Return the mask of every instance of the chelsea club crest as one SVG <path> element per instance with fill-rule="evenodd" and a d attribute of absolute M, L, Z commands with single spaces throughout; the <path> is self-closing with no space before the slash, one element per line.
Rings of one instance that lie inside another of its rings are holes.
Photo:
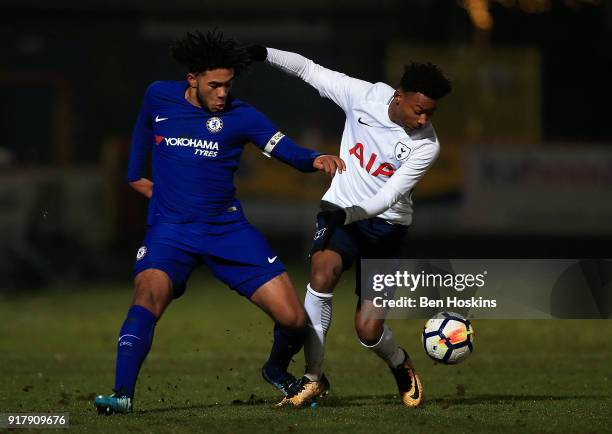
<path fill-rule="evenodd" d="M 137 252 L 136 259 L 138 261 L 142 259 L 147 253 L 147 249 L 146 246 L 141 246 L 138 250 Z"/>
<path fill-rule="evenodd" d="M 223 121 L 218 117 L 212 117 L 207 120 L 206 125 L 207 129 L 212 133 L 216 133 L 220 131 L 223 127 Z"/>

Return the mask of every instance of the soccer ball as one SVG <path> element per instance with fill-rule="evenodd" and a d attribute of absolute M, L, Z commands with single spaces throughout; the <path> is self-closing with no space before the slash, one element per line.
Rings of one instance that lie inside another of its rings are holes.
<path fill-rule="evenodd" d="M 427 321 L 424 327 L 422 335 L 422 341 L 425 351 L 429 357 L 438 362 L 446 364 L 456 364 L 461 362 L 467 358 L 473 351 L 474 346 L 474 331 L 470 321 L 457 313 L 449 312 L 441 312 L 436 315 Z"/>

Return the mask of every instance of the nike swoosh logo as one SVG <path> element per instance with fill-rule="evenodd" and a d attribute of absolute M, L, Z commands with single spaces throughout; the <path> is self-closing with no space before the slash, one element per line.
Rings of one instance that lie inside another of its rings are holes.
<path fill-rule="evenodd" d="M 277 258 L 277 256 L 275 256 L 271 258 L 269 257 L 267 258 L 269 263 L 272 264 Z"/>
<path fill-rule="evenodd" d="M 416 378 L 416 375 L 413 371 L 412 380 L 412 394 L 408 392 L 408 396 L 413 399 L 416 400 L 421 396 L 421 392 L 419 389 L 419 383 Z"/>
<path fill-rule="evenodd" d="M 415 377 L 413 377 L 413 381 L 414 385 L 413 384 L 414 392 L 412 395 L 409 396 L 413 399 L 416 400 L 419 398 L 420 394 L 420 392 L 418 384 Z"/>
<path fill-rule="evenodd" d="M 364 120 L 363 122 L 361 118 L 362 117 L 358 118 L 358 122 L 361 124 L 371 127 L 373 126 L 369 124 L 364 122 Z"/>
<path fill-rule="evenodd" d="M 161 122 L 167 120 L 168 118 L 159 117 L 159 115 L 157 115 L 155 119 L 155 122 Z"/>

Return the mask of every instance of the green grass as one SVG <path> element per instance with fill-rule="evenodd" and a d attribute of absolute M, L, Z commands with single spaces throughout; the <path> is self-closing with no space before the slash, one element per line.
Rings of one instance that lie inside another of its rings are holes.
<path fill-rule="evenodd" d="M 260 377 L 259 368 L 266 358 L 271 340 L 271 321 L 255 307 L 204 274 L 196 274 L 185 296 L 172 305 L 157 327 L 154 346 L 140 374 L 135 414 L 106 417 L 96 415 L 91 403 L 95 394 L 108 393 L 113 383 L 116 336 L 131 298 L 131 283 L 115 285 L 90 285 L 0 298 L 0 412 L 69 412 L 72 430 L 95 432 L 206 432 L 217 433 L 290 432 L 344 432 L 357 433 L 388 432 L 600 432 L 612 430 L 611 357 L 612 321 L 527 321 L 475 320 L 476 351 L 462 366 L 434 365 L 425 355 L 420 344 L 421 321 L 389 321 L 398 339 L 411 353 L 424 384 L 426 406 L 411 410 L 400 405 L 391 376 L 382 362 L 359 345 L 351 325 L 355 300 L 350 279 L 339 285 L 334 302 L 334 320 L 328 339 L 327 373 L 332 383 L 332 394 L 315 409 L 272 409 L 279 396 Z M 302 374 L 303 360 L 301 353 L 291 366 L 295 374 Z M 296 285 L 302 288 L 305 277 L 294 273 Z"/>

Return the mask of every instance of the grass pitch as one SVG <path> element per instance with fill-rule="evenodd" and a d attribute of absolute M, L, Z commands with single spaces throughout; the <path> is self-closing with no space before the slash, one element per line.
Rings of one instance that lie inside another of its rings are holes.
<path fill-rule="evenodd" d="M 90 432 L 205 432 L 218 433 L 291 432 L 410 433 L 429 432 L 603 432 L 612 430 L 612 373 L 611 352 L 612 321 L 521 321 L 475 320 L 476 339 L 475 353 L 459 366 L 436 365 L 425 356 L 420 343 L 421 321 L 389 321 L 399 341 L 411 354 L 423 381 L 426 402 L 424 408 L 408 409 L 401 405 L 391 376 L 383 362 L 360 346 L 351 327 L 355 300 L 352 280 L 344 279 L 335 295 L 333 324 L 329 334 L 326 371 L 332 383 L 331 394 L 315 409 L 272 409 L 279 394 L 262 380 L 259 373 L 271 343 L 272 322 L 258 309 L 205 274 L 195 274 L 185 295 L 171 306 L 157 328 L 153 347 L 142 369 L 136 393 L 135 412 L 129 415 L 98 416 L 91 403 L 96 394 L 109 393 L 113 383 L 116 336 L 131 299 L 131 283 L 67 288 L 0 298 L 0 412 L 69 412 L 71 429 Z M 292 277 L 299 288 L 306 282 L 303 267 L 298 267 Z M 290 368 L 297 375 L 302 373 L 304 357 L 300 354 Z"/>

